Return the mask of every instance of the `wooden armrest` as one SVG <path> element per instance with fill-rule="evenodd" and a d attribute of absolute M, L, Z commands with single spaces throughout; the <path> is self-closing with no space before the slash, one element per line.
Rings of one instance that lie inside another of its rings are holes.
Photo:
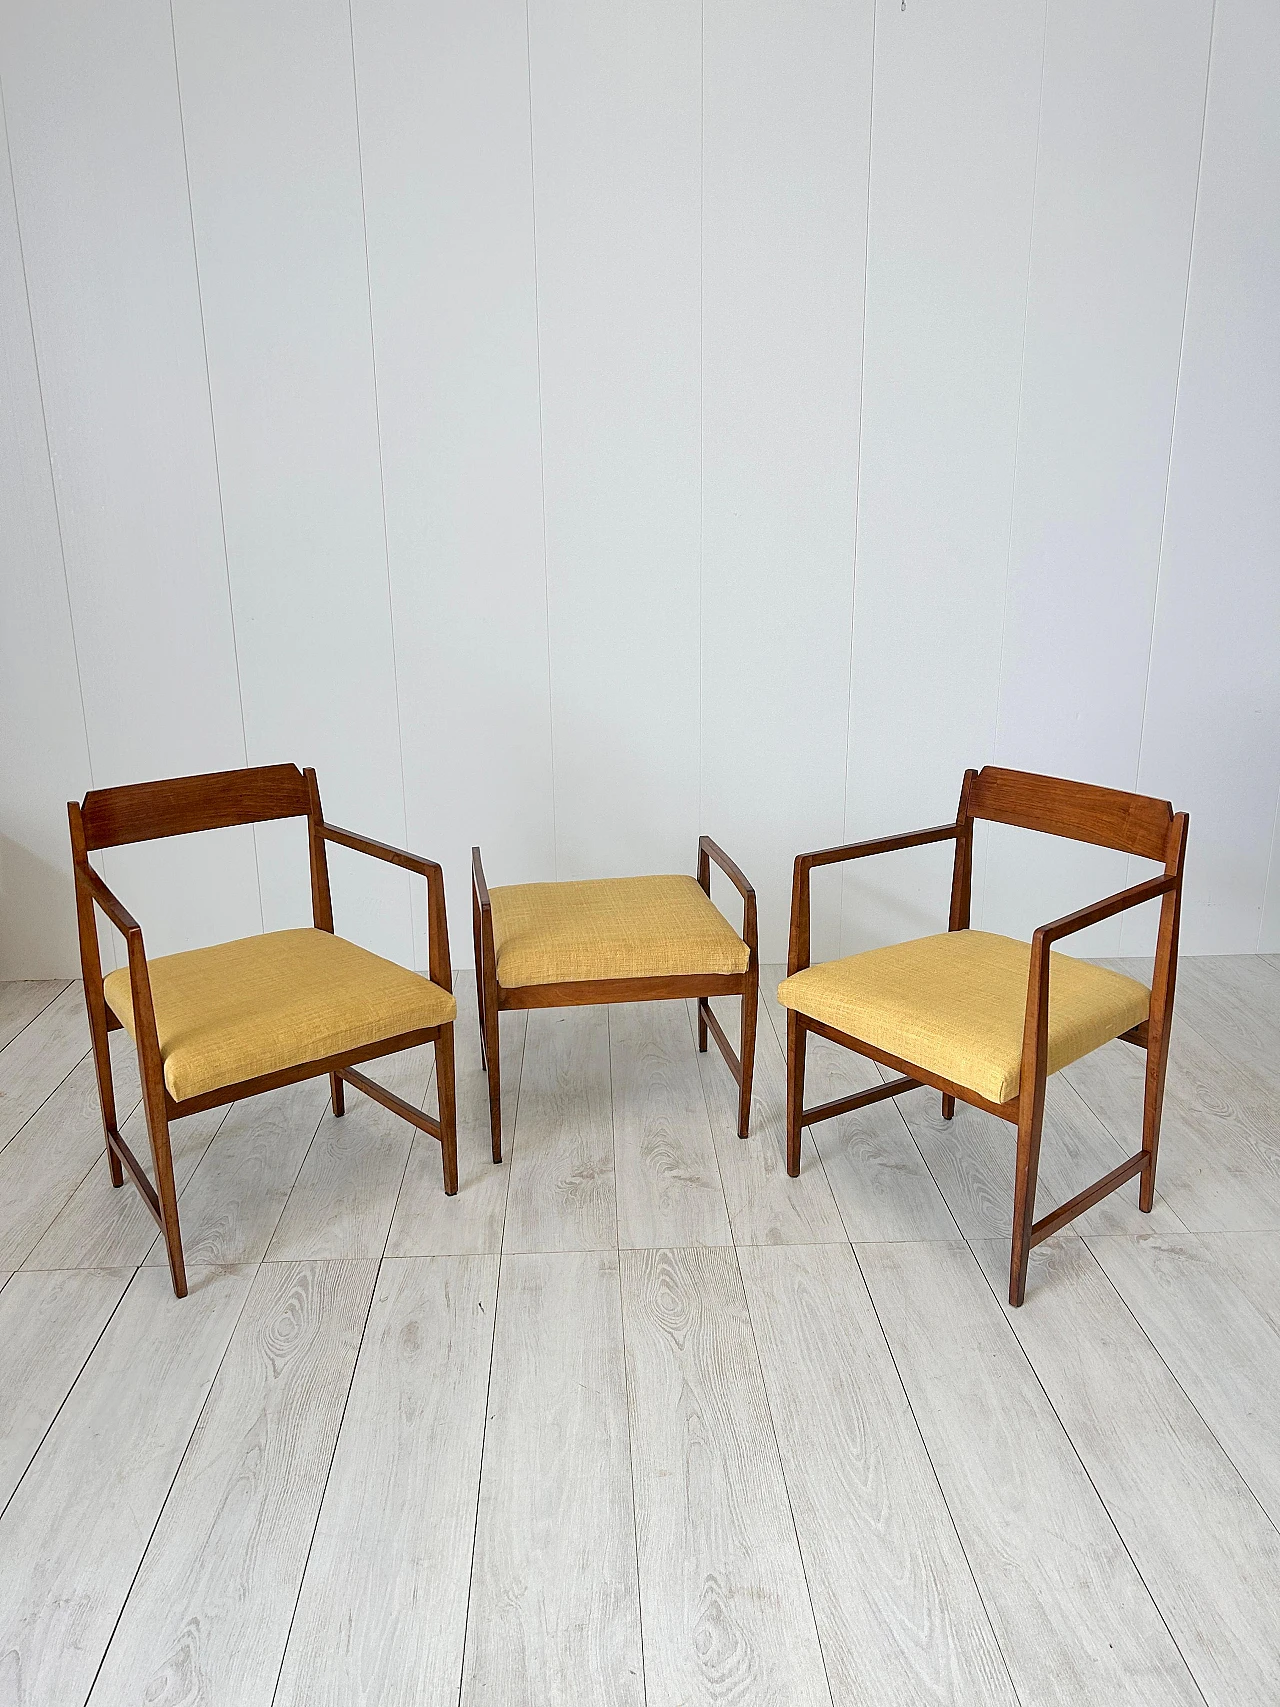
<path fill-rule="evenodd" d="M 699 838 L 699 857 L 705 856 L 718 866 L 744 898 L 754 894 L 754 888 L 739 867 L 710 837 L 703 836 Z"/>
<path fill-rule="evenodd" d="M 1128 909 L 1164 895 L 1178 886 L 1179 878 L 1175 875 L 1152 879 L 1113 895 L 1038 928 L 1034 937 L 1048 944 L 1078 932 Z"/>
<path fill-rule="evenodd" d="M 962 827 L 958 821 L 930 828 L 802 854 L 795 858 L 788 963 L 788 976 L 810 965 L 810 874 L 813 868 L 911 848 L 956 838 Z"/>
<path fill-rule="evenodd" d="M 135 934 L 141 939 L 141 928 L 136 921 L 93 868 L 86 863 L 76 865 L 76 880 L 84 884 L 93 899 L 110 921 L 127 939 Z"/>
<path fill-rule="evenodd" d="M 428 888 L 428 935 L 429 969 L 431 980 L 441 988 L 452 991 L 452 984 L 442 866 L 436 862 L 323 821 L 317 828 L 326 840 L 423 876 Z"/>
<path fill-rule="evenodd" d="M 473 888 L 477 902 L 483 912 L 491 912 L 491 902 L 482 863 L 480 847 L 472 847 L 472 866 Z"/>
<path fill-rule="evenodd" d="M 758 933 L 756 900 L 754 888 L 739 867 L 710 837 L 700 836 L 698 847 L 698 882 L 710 898 L 710 865 L 713 861 L 729 879 L 743 899 L 744 909 L 742 937 L 750 952 L 750 965 L 754 966 L 758 958 Z"/>

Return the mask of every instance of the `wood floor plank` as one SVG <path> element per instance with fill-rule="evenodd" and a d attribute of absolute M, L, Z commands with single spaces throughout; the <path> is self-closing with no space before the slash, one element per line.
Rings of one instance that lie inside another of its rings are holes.
<path fill-rule="evenodd" d="M 1089 1237 L 1089 1247 L 1176 1378 L 1273 1522 L 1280 1528 L 1280 1332 L 1254 1304 L 1213 1251 L 1193 1235 L 1155 1237 Z"/>
<path fill-rule="evenodd" d="M 713 1045 L 697 1057 L 734 1239 L 738 1245 L 847 1243 L 847 1235 L 817 1150 L 809 1144 L 804 1148 L 800 1175 L 794 1179 L 787 1176 L 785 1158 L 785 1061 L 763 1012 L 758 1019 L 750 1135 L 745 1141 L 737 1137 L 737 1086 Z M 731 1038 L 736 1034 L 738 1001 L 729 999 L 712 1004 Z"/>
<path fill-rule="evenodd" d="M 157 1226 L 142 1198 L 127 1179 L 118 1190 L 111 1187 L 105 1154 L 100 1152 L 97 1161 L 23 1263 L 25 1269 L 134 1267 L 141 1263 L 157 1242 Z M 176 1186 L 181 1192 L 230 1111 L 224 1106 L 170 1122 L 170 1135 Z M 139 1105 L 121 1127 L 122 1137 L 151 1175 L 152 1169 L 144 1109 Z"/>
<path fill-rule="evenodd" d="M 88 1056 L 73 1069 L 0 1154 L 0 1263 L 20 1268 L 105 1151 L 94 1064 Z M 122 1031 L 113 1035 L 112 1050 L 118 1117 L 123 1118 L 135 1108 L 140 1098 L 134 1053 Z"/>
<path fill-rule="evenodd" d="M 1100 1702 L 1150 1703 L 1152 1707 L 1200 1701 L 1199 1693 L 984 1277 L 967 1246 L 931 1242 L 908 1245 L 868 1244 L 857 1252 L 876 1310 L 1021 1701 L 1096 1704 Z"/>
<path fill-rule="evenodd" d="M 1273 1085 L 1280 1081 L 1280 975 L 1264 956 L 1249 954 L 1228 956 L 1185 956 L 1180 960 L 1175 1001 L 1176 1011 L 1216 1050 L 1249 1073 L 1257 1073 Z"/>
<path fill-rule="evenodd" d="M 392 1707 L 456 1707 L 460 1682 L 498 1277 L 497 1256 L 465 1256 L 386 1261 L 381 1269 L 273 1707 L 343 1707 L 362 1700 Z"/>
<path fill-rule="evenodd" d="M 117 1626 L 89 1700 L 96 1707 L 144 1701 L 151 1707 L 171 1707 L 194 1701 L 270 1707 L 376 1276 L 376 1262 L 328 1263 L 264 1263 L 258 1270 L 242 1314 Z"/>
<path fill-rule="evenodd" d="M 503 1255 L 485 1440 L 461 1701 L 463 1707 L 639 1707 L 644 1699 L 618 1261 L 616 1252 Z"/>
<path fill-rule="evenodd" d="M 0 1050 L 7 1046 L 49 1003 L 67 987 L 69 979 L 49 980 L 17 980 L 0 982 Z"/>
<path fill-rule="evenodd" d="M 757 1701 L 775 1705 L 832 1703 L 734 1251 L 689 1249 L 621 1252 L 647 1701 L 650 1707 Z"/>
<path fill-rule="evenodd" d="M 132 1277 L 131 1268 L 100 1271 L 18 1275 L 0 1290 L 0 1511 L 5 1507 Z"/>
<path fill-rule="evenodd" d="M 179 1210 L 186 1261 L 207 1264 L 257 1262 L 264 1257 L 328 1102 L 329 1087 L 327 1078 L 306 1081 L 234 1104 L 219 1131 L 217 1143 L 210 1145 L 179 1198 Z M 153 1266 L 167 1263 L 163 1242 L 157 1239 L 145 1261 Z"/>
<path fill-rule="evenodd" d="M 1198 1235 L 1200 1245 L 1226 1271 L 1273 1328 L 1280 1332 L 1280 1232 L 1252 1233 L 1205 1233 Z"/>
<path fill-rule="evenodd" d="M 416 1129 L 398 1115 L 348 1085 L 345 1098 L 346 1113 L 338 1119 L 326 1109 L 268 1248 L 267 1260 L 381 1258 Z M 434 1047 L 427 1045 L 367 1065 L 368 1076 L 416 1108 L 422 1107 L 434 1072 Z"/>
<path fill-rule="evenodd" d="M 1049 1258 L 1052 1280 L 1034 1306 L 1008 1313 L 1023 1348 L 1210 1707 L 1231 1707 L 1242 1700 L 1264 1701 L 1280 1669 L 1280 1536 L 1079 1237 L 1056 1240 Z M 1004 1292 L 1007 1252 L 999 1241 L 987 1241 L 975 1251 L 994 1288 Z"/>
<path fill-rule="evenodd" d="M 607 1011 L 604 1007 L 533 1010 L 529 1012 L 518 1110 L 510 1146 L 510 1177 L 503 1249 L 514 1252 L 617 1248 L 617 1227 Z"/>
<path fill-rule="evenodd" d="M 455 981 L 459 1014 L 455 1026 L 455 1063 L 458 1130 L 459 1191 L 452 1197 L 444 1196 L 440 1144 L 426 1133 L 415 1136 L 387 1243 L 388 1257 L 494 1253 L 501 1251 L 510 1176 L 510 1148 L 515 1128 L 527 1015 L 519 1010 L 502 1016 L 500 1026 L 503 1116 L 509 1157 L 502 1166 L 492 1163 L 487 1086 L 479 1044 L 473 975 L 464 972 Z"/>
<path fill-rule="evenodd" d="M 948 1702 L 1017 1703 L 1006 1669 L 852 1251 L 839 1245 L 742 1250 L 740 1263 L 832 1694 L 837 1702 L 872 1701 L 900 1707 Z"/>
<path fill-rule="evenodd" d="M 248 1270 L 188 1270 L 191 1292 L 185 1301 L 174 1300 L 167 1272 L 139 1269 L 0 1521 L 0 1699 L 9 1707 L 59 1707 L 84 1701 L 248 1293 L 252 1276 Z"/>
<path fill-rule="evenodd" d="M 732 1235 L 692 1036 L 684 1001 L 623 1004 L 608 1009 L 614 1130 L 614 1161 L 620 1247 L 634 1248 L 732 1244 Z"/>
<path fill-rule="evenodd" d="M 77 980 L 49 1002 L 30 1024 L 21 1029 L 0 1053 L 0 1153 L 18 1131 L 89 1052 L 90 1042 L 82 988 Z"/>

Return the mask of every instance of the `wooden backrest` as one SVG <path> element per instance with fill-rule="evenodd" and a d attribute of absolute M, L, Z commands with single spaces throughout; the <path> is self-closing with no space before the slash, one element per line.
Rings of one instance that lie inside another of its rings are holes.
<path fill-rule="evenodd" d="M 89 791 L 80 807 L 87 851 L 201 831 L 308 814 L 311 806 L 308 784 L 302 772 L 292 764 L 279 764 Z"/>
<path fill-rule="evenodd" d="M 1162 862 L 1166 860 L 1174 811 L 1168 801 L 1078 782 L 987 766 L 974 779 L 962 808 L 971 817 L 999 822 L 1093 844 Z"/>

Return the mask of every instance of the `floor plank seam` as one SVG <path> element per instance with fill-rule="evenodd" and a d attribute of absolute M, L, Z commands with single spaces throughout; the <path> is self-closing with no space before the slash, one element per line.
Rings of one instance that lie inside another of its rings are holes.
<path fill-rule="evenodd" d="M 466 1675 L 467 1646 L 471 1636 L 471 1604 L 473 1592 L 481 1494 L 484 1482 L 485 1453 L 492 1392 L 492 1379 L 497 1340 L 498 1315 L 501 1309 L 501 1291 L 504 1254 L 500 1249 L 497 1255 L 498 1270 L 494 1292 L 494 1316 L 491 1325 L 489 1358 L 472 1523 L 472 1540 L 466 1602 L 462 1624 L 463 1632 L 462 1648 L 459 1657 L 459 1673 L 456 1697 L 457 1707 L 461 1707 Z"/>
<path fill-rule="evenodd" d="M 628 1460 L 631 1496 L 633 1552 L 635 1561 L 637 1601 L 637 1621 L 640 1655 L 640 1675 L 642 1699 L 647 1707 L 647 1674 L 645 1664 L 645 1629 L 643 1584 L 640 1566 L 638 1529 L 639 1521 L 635 1487 L 635 1455 L 632 1420 L 634 1412 L 631 1368 L 627 1353 L 626 1313 L 622 1273 L 622 1255 L 619 1251 L 616 1276 L 618 1288 L 619 1317 L 626 1403 L 626 1416 L 628 1443 Z"/>
<path fill-rule="evenodd" d="M 14 1142 L 62 1086 L 79 1068 L 92 1052 L 87 1048 L 65 1074 L 56 1082 L 48 1093 L 34 1109 L 23 1119 L 18 1127 L 0 1145 L 0 1155 Z M 1 1058 L 0 1065 L 4 1065 Z"/>
<path fill-rule="evenodd" d="M 985 1618 L 994 1643 L 1002 1662 L 1012 1695 L 1021 1707 L 1035 1707 L 1030 1703 L 1026 1703 L 1018 1687 L 996 1622 L 989 1607 L 963 1535 L 956 1519 L 894 1352 L 892 1344 L 884 1328 L 873 1290 L 867 1282 L 856 1244 L 852 1248 L 860 1280 L 867 1294 L 875 1319 L 931 1474 Z"/>
<path fill-rule="evenodd" d="M 160 1501 L 145 1544 L 141 1549 L 126 1591 L 123 1596 L 109 1636 L 103 1647 L 81 1706 L 91 1698 L 126 1609 L 191 1446 L 215 1389 L 219 1375 L 233 1344 L 252 1291 L 252 1283 L 248 1287 L 202 1401 L 177 1461 L 164 1498 Z M 136 1283 L 143 1266 L 139 1264 L 123 1298 Z M 259 1264 L 226 1266 L 252 1266 L 256 1275 Z"/>
<path fill-rule="evenodd" d="M 75 980 L 68 979 L 55 989 L 41 1005 L 0 1048 L 0 1065 L 3 1065 L 3 1052 L 25 1032 L 45 1011 Z M 17 980 L 14 982 L 23 982 L 26 980 Z M 57 984 L 57 979 L 51 981 Z"/>

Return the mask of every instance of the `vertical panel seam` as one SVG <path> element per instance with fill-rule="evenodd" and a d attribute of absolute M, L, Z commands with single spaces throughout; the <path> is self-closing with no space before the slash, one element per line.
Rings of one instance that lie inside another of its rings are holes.
<path fill-rule="evenodd" d="M 41 418 L 59 548 L 59 552 L 85 742 L 85 750 L 91 788 L 95 786 L 93 761 L 72 599 L 70 590 L 57 484 L 53 465 L 38 345 L 35 332 L 13 161 L 12 146 L 7 123 L 7 108 L 4 101 L 3 79 L 0 75 L 0 124 L 3 128 L 19 256 L 33 360 L 41 411 Z"/>
<path fill-rule="evenodd" d="M 1035 148 L 1031 197 L 1027 263 L 1013 460 L 1011 479 L 1005 579 L 1002 602 L 1001 631 L 996 674 L 996 697 L 991 734 L 990 758 L 997 760 L 1007 634 L 1021 439 L 1023 427 L 1025 374 L 1029 321 L 1030 290 L 1034 255 L 1034 236 L 1040 162 L 1050 0 L 1045 0 Z M 976 925 L 983 926 L 991 842 L 988 834 L 983 840 L 982 860 Z"/>
<path fill-rule="evenodd" d="M 1217 0 L 1212 0 L 1200 138 L 1186 270 L 1186 276 L 1173 404 L 1171 412 L 1166 472 L 1157 555 L 1157 567 L 1151 607 L 1151 622 L 1133 787 L 1137 792 L 1141 775 L 1162 577 L 1173 459 L 1189 310 L 1190 292 L 1208 110 Z M 1123 918 L 1120 923 L 1119 940 L 1123 946 L 1128 924 L 1131 942 L 1133 925 Z M 1128 856 L 1127 871 L 1133 873 L 1135 856 Z"/>
<path fill-rule="evenodd" d="M 849 651 L 846 703 L 846 739 L 841 818 L 841 837 L 847 840 L 849 833 L 848 820 L 852 730 L 852 702 L 856 616 L 857 567 L 862 467 L 861 462 L 865 397 L 867 304 L 871 225 L 872 156 L 874 132 L 875 61 L 878 4 L 873 0 L 869 76 L 868 153 L 865 186 L 864 266 L 862 295 L 858 413 L 855 448 L 855 482 L 850 582 Z M 837 927 L 837 953 L 843 955 L 847 866 L 841 866 Z"/>
<path fill-rule="evenodd" d="M 234 601 L 229 562 L 217 432 L 202 289 L 199 272 L 198 251 L 185 124 L 182 102 L 179 58 L 173 0 L 169 0 L 169 7 L 175 80 L 175 96 L 178 115 L 192 248 L 193 272 L 195 280 L 209 411 L 209 419 L 228 605 L 228 613 L 241 725 L 243 763 L 248 768 L 247 732 L 234 609 Z M 251 826 L 254 848 L 254 863 L 258 892 L 261 929 L 265 932 L 265 912 L 263 900 L 261 865 L 256 826 Z"/>
<path fill-rule="evenodd" d="M 540 486 L 544 579 L 544 605 L 547 663 L 547 687 L 553 869 L 553 878 L 559 879 L 559 861 L 550 595 L 546 488 L 540 293 L 538 276 L 535 154 L 532 85 L 531 25 L 529 0 L 525 0 L 527 96 L 529 114 L 531 250 L 533 276 L 538 405 Z"/>
<path fill-rule="evenodd" d="M 361 213 L 362 238 L 366 273 L 366 301 L 369 318 L 370 374 L 374 412 L 384 555 L 384 564 L 398 754 L 401 786 L 403 835 L 405 847 L 409 842 L 407 791 L 393 591 L 391 571 L 381 416 L 377 374 L 376 338 L 374 324 L 367 216 L 352 2 L 348 0 L 348 24 L 351 59 L 353 107 Z M 415 887 L 410 881 L 404 887 L 409 914 L 410 961 L 416 952 L 416 924 Z"/>

